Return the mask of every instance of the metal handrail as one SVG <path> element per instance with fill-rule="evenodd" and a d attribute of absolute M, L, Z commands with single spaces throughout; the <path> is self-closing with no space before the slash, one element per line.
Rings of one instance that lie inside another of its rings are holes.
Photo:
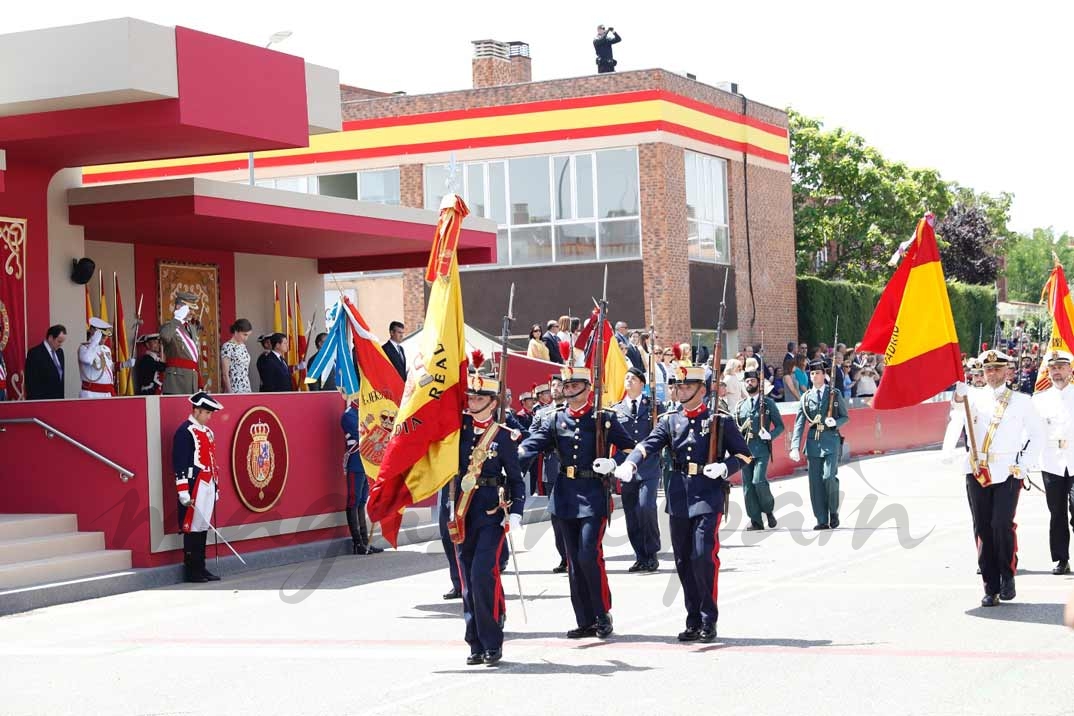
<path fill-rule="evenodd" d="M 0 424 L 34 424 L 44 429 L 48 438 L 59 437 L 117 471 L 121 480 L 125 483 L 134 476 L 134 472 L 130 471 L 105 457 L 87 446 L 48 424 L 37 418 L 12 418 L 10 419 L 0 419 Z M 0 428 L 0 432 L 6 432 L 5 428 Z"/>

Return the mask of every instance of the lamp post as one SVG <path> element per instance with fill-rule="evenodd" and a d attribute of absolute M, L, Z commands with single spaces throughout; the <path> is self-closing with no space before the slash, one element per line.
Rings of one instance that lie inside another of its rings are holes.
<path fill-rule="evenodd" d="M 265 49 L 269 49 L 273 44 L 277 44 L 289 38 L 293 33 L 289 30 L 276 31 L 271 35 L 268 42 L 265 46 Z M 248 155 L 249 186 L 255 186 L 255 181 L 254 151 L 250 151 Z"/>

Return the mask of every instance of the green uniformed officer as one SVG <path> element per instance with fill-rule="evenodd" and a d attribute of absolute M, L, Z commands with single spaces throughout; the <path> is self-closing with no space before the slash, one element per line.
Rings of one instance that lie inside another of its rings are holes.
<path fill-rule="evenodd" d="M 839 526 L 838 508 L 839 490 L 837 468 L 842 449 L 842 438 L 838 429 L 849 420 L 846 401 L 839 390 L 834 391 L 826 382 L 825 362 L 817 358 L 809 363 L 811 387 L 802 397 L 796 419 L 791 441 L 790 459 L 795 463 L 801 460 L 799 448 L 803 430 L 807 424 L 806 447 L 811 505 L 817 520 L 814 530 L 825 530 Z"/>
<path fill-rule="evenodd" d="M 767 468 L 770 462 L 772 441 L 780 435 L 785 429 L 776 403 L 766 395 L 761 397 L 758 370 L 745 371 L 745 385 L 748 396 L 740 401 L 735 411 L 735 419 L 740 431 L 747 442 L 753 461 L 742 466 L 742 482 L 746 512 L 750 520 L 747 531 L 763 530 L 762 514 L 767 516 L 768 527 L 773 528 L 778 524 L 774 514 L 774 500 L 767 480 Z M 762 402 L 764 415 L 762 424 Z"/>

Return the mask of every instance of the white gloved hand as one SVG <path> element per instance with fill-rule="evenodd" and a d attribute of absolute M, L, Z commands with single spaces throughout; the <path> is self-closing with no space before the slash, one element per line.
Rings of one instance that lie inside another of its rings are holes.
<path fill-rule="evenodd" d="M 794 448 L 789 452 L 789 457 L 792 462 L 800 462 L 801 458 L 800 452 L 798 448 Z"/>
<path fill-rule="evenodd" d="M 593 463 L 592 469 L 599 474 L 604 475 L 610 474 L 616 469 L 616 464 L 614 460 L 610 458 L 597 458 Z"/>
<path fill-rule="evenodd" d="M 636 466 L 631 461 L 625 461 L 616 467 L 614 472 L 614 476 L 624 482 L 629 482 L 633 480 L 636 472 Z"/>
<path fill-rule="evenodd" d="M 728 473 L 727 465 L 723 463 L 709 463 L 704 466 L 703 470 L 703 474 L 710 479 L 718 479 L 726 477 Z"/>
<path fill-rule="evenodd" d="M 964 398 L 968 393 L 968 386 L 964 381 L 959 381 L 955 383 L 955 388 L 954 392 L 957 397 Z"/>
<path fill-rule="evenodd" d="M 836 427 L 836 420 L 832 417 L 827 417 L 824 422 L 827 427 L 832 428 Z"/>
<path fill-rule="evenodd" d="M 190 306 L 185 304 L 174 310 L 173 317 L 177 320 L 181 322 L 186 320 L 189 315 L 190 311 Z"/>
<path fill-rule="evenodd" d="M 509 518 L 509 531 L 521 531 L 522 527 L 522 515 L 514 513 L 510 513 Z"/>
<path fill-rule="evenodd" d="M 759 432 L 760 439 L 765 440 L 771 440 L 771 434 L 766 430 L 762 428 Z"/>
<path fill-rule="evenodd" d="M 178 494 L 178 498 L 181 505 L 188 507 L 192 502 L 191 497 L 189 491 L 180 491 Z"/>
<path fill-rule="evenodd" d="M 298 362 L 297 368 L 300 372 L 306 370 L 307 366 L 307 365 L 305 360 Z"/>

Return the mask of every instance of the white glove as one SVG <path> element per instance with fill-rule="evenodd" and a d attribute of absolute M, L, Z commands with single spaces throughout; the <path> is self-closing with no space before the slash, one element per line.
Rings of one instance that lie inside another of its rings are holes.
<path fill-rule="evenodd" d="M 305 360 L 298 362 L 297 369 L 300 371 L 306 370 L 307 366 L 306 362 Z"/>
<path fill-rule="evenodd" d="M 801 459 L 801 455 L 799 450 L 797 447 L 790 450 L 789 457 L 792 462 L 799 462 Z"/>
<path fill-rule="evenodd" d="M 173 317 L 177 320 L 181 322 L 186 320 L 189 315 L 190 311 L 190 306 L 185 304 L 174 310 Z"/>
<path fill-rule="evenodd" d="M 118 367 L 121 368 L 132 368 L 136 362 L 136 358 L 131 358 L 127 360 L 120 363 Z"/>
<path fill-rule="evenodd" d="M 703 474 L 710 479 L 719 479 L 727 476 L 728 472 L 726 464 L 722 463 L 708 463 L 703 469 Z"/>
<path fill-rule="evenodd" d="M 832 428 L 836 427 L 836 420 L 832 417 L 827 417 L 824 422 L 827 427 Z"/>
<path fill-rule="evenodd" d="M 188 491 L 180 491 L 178 494 L 178 498 L 181 505 L 185 507 L 189 506 L 192 502 L 190 494 Z"/>
<path fill-rule="evenodd" d="M 599 474 L 604 475 L 611 474 L 616 468 L 616 464 L 614 460 L 610 458 L 597 458 L 593 463 L 592 469 Z"/>
<path fill-rule="evenodd" d="M 761 440 L 771 440 L 771 434 L 766 430 L 762 428 L 758 434 Z"/>
<path fill-rule="evenodd" d="M 968 394 L 968 386 L 964 381 L 959 381 L 955 383 L 955 388 L 954 392 L 956 396 L 963 398 Z"/>
<path fill-rule="evenodd" d="M 625 461 L 616 467 L 614 472 L 614 476 L 624 482 L 629 482 L 633 480 L 636 472 L 636 467 L 631 461 Z"/>
<path fill-rule="evenodd" d="M 509 531 L 521 531 L 522 527 L 522 515 L 514 513 L 510 513 L 509 518 Z"/>

